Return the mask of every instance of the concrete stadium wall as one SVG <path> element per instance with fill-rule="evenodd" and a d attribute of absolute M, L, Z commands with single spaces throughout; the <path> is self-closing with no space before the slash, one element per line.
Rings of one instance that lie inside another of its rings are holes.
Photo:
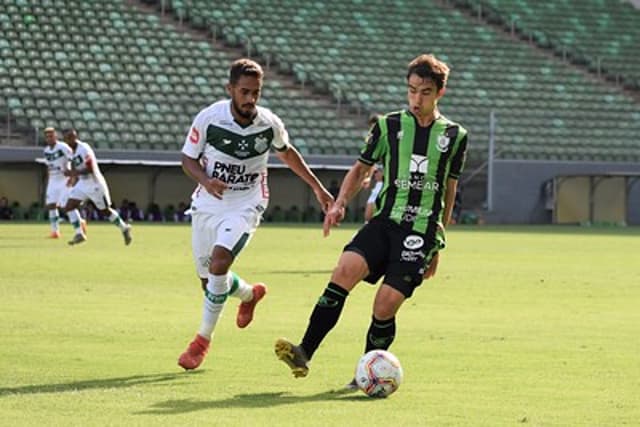
<path fill-rule="evenodd" d="M 493 211 L 485 214 L 485 219 L 487 223 L 510 224 L 542 224 L 550 222 L 549 212 L 545 210 L 544 202 L 543 185 L 546 181 L 558 175 L 571 174 L 596 174 L 619 173 L 640 174 L 640 164 L 634 163 L 596 163 L 574 162 L 532 161 L 519 161 L 497 160 L 494 165 Z M 627 202 L 627 216 L 629 225 L 640 225 L 640 179 L 631 188 Z"/>
<path fill-rule="evenodd" d="M 101 167 L 110 189 L 113 204 L 118 207 L 125 198 L 134 202 L 145 211 L 151 202 L 157 203 L 163 208 L 169 204 L 176 206 L 181 201 L 188 204 L 192 192 L 196 184 L 185 176 L 180 167 L 138 166 L 108 164 Z M 16 200 L 25 208 L 36 202 L 43 203 L 46 186 L 46 174 L 44 166 L 34 163 L 4 163 L 0 169 L 0 197 L 6 196 L 12 204 Z M 286 211 L 295 205 L 303 212 L 309 205 L 319 210 L 312 190 L 287 168 L 270 168 L 269 173 L 270 201 L 270 210 L 277 205 Z M 340 183 L 346 171 L 318 170 L 316 173 L 328 189 L 332 180 Z M 362 191 L 350 205 L 351 209 L 363 210 L 369 191 Z"/>

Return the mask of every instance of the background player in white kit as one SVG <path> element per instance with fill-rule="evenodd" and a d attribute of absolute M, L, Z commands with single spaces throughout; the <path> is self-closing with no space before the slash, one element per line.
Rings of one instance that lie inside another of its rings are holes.
<path fill-rule="evenodd" d="M 239 59 L 232 64 L 227 89 L 231 99 L 215 103 L 201 111 L 196 117 L 183 148 L 182 165 L 185 173 L 199 184 L 192 196 L 192 242 L 193 256 L 205 295 L 201 326 L 195 338 L 177 361 L 184 369 L 195 369 L 201 364 L 208 350 L 216 323 L 228 296 L 235 296 L 241 300 L 236 321 L 238 327 L 244 328 L 251 322 L 256 303 L 267 293 L 264 284 L 249 285 L 230 270 L 234 259 L 248 242 L 258 225 L 268 202 L 267 164 L 270 147 L 274 148 L 279 158 L 313 189 L 316 198 L 325 212 L 334 199 L 309 168 L 297 150 L 289 144 L 288 134 L 281 120 L 269 110 L 256 105 L 261 93 L 263 72 L 259 64 L 247 59 Z"/>
<path fill-rule="evenodd" d="M 75 129 L 67 129 L 62 131 L 64 140 L 74 152 L 71 162 L 71 169 L 65 172 L 65 176 L 77 177 L 78 181 L 71 190 L 68 200 L 64 209 L 76 232 L 69 244 L 72 245 L 84 242 L 86 237 L 82 230 L 79 217 L 75 213 L 80 204 L 88 200 L 92 201 L 96 208 L 121 230 L 126 246 L 132 242 L 130 225 L 123 221 L 116 210 L 111 207 L 111 201 L 108 187 L 99 167 L 97 159 L 91 147 L 87 144 L 79 140 Z"/>
<path fill-rule="evenodd" d="M 56 130 L 52 127 L 46 127 L 44 133 L 46 146 L 44 149 L 44 156 L 47 168 L 48 176 L 46 191 L 45 202 L 51 226 L 51 232 L 50 237 L 56 239 L 60 237 L 59 224 L 60 218 L 58 208 L 64 207 L 67 199 L 68 194 L 72 185 L 69 178 L 65 177 L 64 172 L 68 170 L 73 153 L 70 147 L 65 143 L 57 140 Z M 85 225 L 84 220 L 80 219 L 83 229 Z M 75 214 L 80 218 L 80 215 L 76 208 Z"/>

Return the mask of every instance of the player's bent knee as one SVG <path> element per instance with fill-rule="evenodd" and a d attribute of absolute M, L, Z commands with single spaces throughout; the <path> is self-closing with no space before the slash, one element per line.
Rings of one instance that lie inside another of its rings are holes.
<path fill-rule="evenodd" d="M 332 274 L 331 281 L 333 282 L 347 287 L 347 291 L 355 286 L 355 285 L 368 275 L 368 268 L 341 262 L 334 270 Z"/>

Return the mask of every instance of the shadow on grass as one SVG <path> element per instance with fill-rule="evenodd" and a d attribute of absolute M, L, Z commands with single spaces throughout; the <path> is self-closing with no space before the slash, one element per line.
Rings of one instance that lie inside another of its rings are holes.
<path fill-rule="evenodd" d="M 95 389 L 124 388 L 148 384 L 158 384 L 176 380 L 185 377 L 185 373 L 168 373 L 164 374 L 138 375 L 124 377 L 112 378 L 70 382 L 66 383 L 31 385 L 15 387 L 0 388 L 0 398 L 15 395 L 38 394 L 71 392 Z M 191 375 L 198 374 L 199 372 L 188 373 Z"/>
<path fill-rule="evenodd" d="M 136 414 L 143 415 L 153 414 L 156 415 L 173 415 L 205 410 L 217 409 L 240 408 L 263 408 L 292 404 L 297 404 L 305 402 L 328 401 L 334 400 L 347 401 L 370 401 L 372 399 L 357 391 L 343 389 L 338 390 L 332 390 L 312 395 L 304 396 L 291 395 L 287 392 L 255 393 L 251 394 L 238 394 L 229 398 L 218 400 L 194 400 L 190 399 L 170 400 L 154 404 L 149 410 L 138 412 Z"/>
<path fill-rule="evenodd" d="M 290 270 L 268 270 L 258 271 L 258 273 L 261 273 L 277 275 L 287 275 L 294 274 L 305 275 L 320 274 L 327 275 L 331 275 L 333 271 L 332 269 L 320 270 L 299 270 L 294 269 Z"/>

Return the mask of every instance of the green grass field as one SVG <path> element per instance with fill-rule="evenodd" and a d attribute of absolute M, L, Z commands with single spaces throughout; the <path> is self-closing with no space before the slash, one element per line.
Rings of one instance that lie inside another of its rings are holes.
<path fill-rule="evenodd" d="M 88 243 L 68 248 L 69 225 L 64 223 L 65 240 L 45 240 L 48 224 L 0 224 L 0 426 L 70 426 L 113 425 L 124 426 L 464 426 L 619 426 L 640 424 L 640 233 L 639 229 L 519 228 L 452 228 L 436 279 L 425 283 L 399 312 L 397 338 L 391 349 L 402 361 L 406 379 L 397 393 L 385 400 L 370 399 L 361 393 L 343 393 L 340 387 L 350 379 L 363 346 L 375 288 L 362 283 L 349 297 L 340 323 L 329 335 L 314 358 L 309 377 L 295 380 L 273 353 L 273 343 L 278 336 L 300 339 L 313 305 L 323 289 L 341 249 L 355 229 L 345 226 L 323 240 L 319 228 L 262 226 L 233 269 L 249 281 L 265 281 L 271 291 L 258 308 L 253 325 L 242 331 L 235 327 L 236 299 L 230 299 L 216 330 L 212 349 L 201 370 L 185 373 L 175 363 L 199 325 L 202 298 L 190 256 L 190 229 L 186 226 L 135 225 L 133 245 L 125 248 L 118 230 L 109 225 L 90 223 Z"/>

